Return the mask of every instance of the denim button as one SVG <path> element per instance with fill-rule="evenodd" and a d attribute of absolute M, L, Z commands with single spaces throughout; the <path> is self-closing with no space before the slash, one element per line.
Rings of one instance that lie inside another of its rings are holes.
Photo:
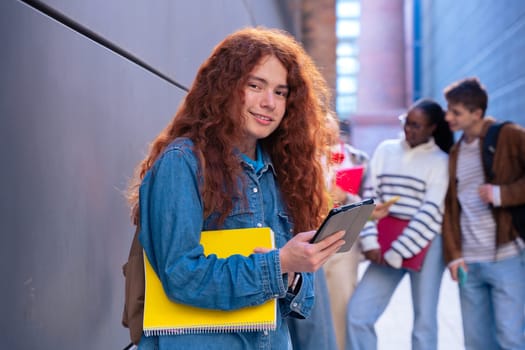
<path fill-rule="evenodd" d="M 297 308 L 298 304 L 299 303 L 295 302 L 293 304 L 292 302 L 292 307 L 295 308 Z"/>
<path fill-rule="evenodd" d="M 258 192 L 258 188 L 256 187 L 254 187 L 253 190 L 254 193 L 257 193 Z"/>
<path fill-rule="evenodd" d="M 264 330 L 263 334 L 266 336 L 268 336 L 269 332 L 266 330 Z"/>
<path fill-rule="evenodd" d="M 262 223 L 257 223 L 257 227 L 259 227 L 259 228 L 263 226 Z"/>

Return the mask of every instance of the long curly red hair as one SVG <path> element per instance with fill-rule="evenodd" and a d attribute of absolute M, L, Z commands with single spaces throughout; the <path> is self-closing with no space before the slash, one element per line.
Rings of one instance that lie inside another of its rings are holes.
<path fill-rule="evenodd" d="M 222 214 L 219 220 L 223 220 L 232 209 L 232 200 L 239 195 L 236 184 L 241 172 L 240 164 L 233 151 L 243 136 L 243 122 L 240 111 L 244 101 L 244 90 L 249 74 L 263 58 L 273 54 L 287 70 L 287 82 L 289 89 L 284 117 L 278 128 L 268 137 L 259 141 L 265 151 L 269 153 L 276 170 L 278 183 L 289 214 L 293 220 L 295 233 L 315 229 L 328 211 L 329 202 L 324 183 L 324 172 L 320 160 L 326 151 L 326 135 L 327 131 L 325 118 L 331 98 L 325 81 L 311 59 L 300 45 L 288 33 L 278 30 L 258 27 L 242 29 L 228 36 L 216 46 L 211 55 L 201 66 L 189 92 L 170 123 L 151 144 L 149 155 L 139 164 L 128 194 L 134 217 L 138 216 L 138 190 L 141 180 L 166 147 L 177 137 L 185 136 L 191 139 L 200 162 L 204 180 L 201 191 L 205 206 L 204 213 L 205 217 L 216 211 Z"/>

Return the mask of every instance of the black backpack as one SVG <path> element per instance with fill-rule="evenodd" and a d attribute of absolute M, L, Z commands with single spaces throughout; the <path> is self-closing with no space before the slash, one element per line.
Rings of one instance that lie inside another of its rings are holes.
<path fill-rule="evenodd" d="M 497 122 L 490 126 L 484 139 L 482 151 L 482 163 L 484 167 L 484 171 L 489 182 L 493 180 L 495 174 L 492 167 L 494 155 L 496 151 L 496 147 L 500 129 L 506 124 L 513 123 L 509 121 Z M 520 234 L 521 238 L 525 240 L 525 205 L 520 205 L 516 206 L 510 207 L 508 209 L 512 214 L 512 220 L 514 226 Z"/>

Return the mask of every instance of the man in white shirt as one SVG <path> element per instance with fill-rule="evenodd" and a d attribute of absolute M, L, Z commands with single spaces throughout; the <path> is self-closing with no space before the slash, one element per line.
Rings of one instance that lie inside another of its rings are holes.
<path fill-rule="evenodd" d="M 525 325 L 524 311 L 525 301 L 525 256 L 523 252 L 523 242 L 512 222 L 509 207 L 525 203 L 525 130 L 516 124 L 506 124 L 500 131 L 492 168 L 495 174 L 490 184 L 484 173 L 482 161 L 482 144 L 488 129 L 495 121 L 492 117 L 485 117 L 488 99 L 487 92 L 477 78 L 467 78 L 451 84 L 443 91 L 449 107 L 445 118 L 453 131 L 462 131 L 463 135 L 450 151 L 449 162 L 449 186 L 446 198 L 443 226 L 444 253 L 452 278 L 457 281 L 462 276 L 460 283 L 460 297 L 466 350 L 501 349 L 525 349 L 524 329 Z"/>

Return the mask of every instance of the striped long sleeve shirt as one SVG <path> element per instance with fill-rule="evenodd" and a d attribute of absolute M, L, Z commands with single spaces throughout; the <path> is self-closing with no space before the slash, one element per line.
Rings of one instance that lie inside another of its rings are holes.
<path fill-rule="evenodd" d="M 405 140 L 386 140 L 378 146 L 370 162 L 369 171 L 364 191 L 364 198 L 373 198 L 378 202 L 384 202 L 395 196 L 402 198 L 390 207 L 390 215 L 405 220 L 409 220 L 409 224 L 400 236 L 394 241 L 390 250 L 385 253 L 385 258 L 392 267 L 400 267 L 403 259 L 411 258 L 427 246 L 437 234 L 441 234 L 444 200 L 448 183 L 448 156 L 431 140 L 412 149 Z M 361 233 L 361 244 L 363 251 L 379 248 L 376 222 L 369 220 Z"/>
<path fill-rule="evenodd" d="M 461 211 L 460 222 L 462 234 L 462 250 L 464 260 L 468 263 L 479 262 L 496 261 L 517 255 L 520 251 L 520 241 L 507 243 L 496 247 L 496 223 L 488 205 L 482 201 L 478 193 L 478 189 L 484 182 L 484 177 L 480 152 L 479 137 L 469 144 L 463 141 L 459 144 L 459 148 L 457 172 L 457 191 L 458 199 L 461 205 Z"/>

